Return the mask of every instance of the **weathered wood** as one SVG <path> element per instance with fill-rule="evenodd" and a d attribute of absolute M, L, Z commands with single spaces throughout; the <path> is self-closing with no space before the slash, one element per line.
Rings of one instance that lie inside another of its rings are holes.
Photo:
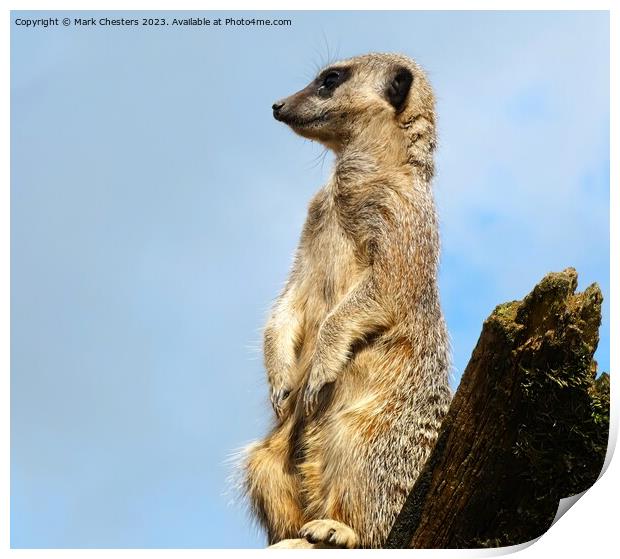
<path fill-rule="evenodd" d="M 594 483 L 603 465 L 607 442 L 609 414 L 608 375 L 595 382 L 596 366 L 592 358 L 598 342 L 602 296 L 596 283 L 576 295 L 577 275 L 573 268 L 563 272 L 548 274 L 525 299 L 498 306 L 484 323 L 482 333 L 465 372 L 433 451 L 394 525 L 385 547 L 448 548 L 505 546 L 526 542 L 539 536 L 548 529 L 556 513 L 559 499 L 585 490 Z"/>

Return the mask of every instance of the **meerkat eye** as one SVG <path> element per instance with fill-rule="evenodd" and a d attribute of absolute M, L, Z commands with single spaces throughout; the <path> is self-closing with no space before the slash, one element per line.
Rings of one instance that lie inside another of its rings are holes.
<path fill-rule="evenodd" d="M 318 95 L 321 97 L 326 98 L 330 97 L 335 90 L 351 76 L 351 72 L 349 68 L 345 67 L 328 70 L 324 73 L 318 76 L 316 82 L 318 85 Z"/>
<path fill-rule="evenodd" d="M 337 71 L 334 70 L 330 71 L 323 77 L 318 90 L 318 94 L 322 97 L 329 97 L 331 94 L 341 82 L 341 73 Z"/>
<path fill-rule="evenodd" d="M 322 86 L 331 89 L 338 83 L 340 77 L 340 73 L 336 71 L 331 71 L 324 77 L 323 81 Z"/>

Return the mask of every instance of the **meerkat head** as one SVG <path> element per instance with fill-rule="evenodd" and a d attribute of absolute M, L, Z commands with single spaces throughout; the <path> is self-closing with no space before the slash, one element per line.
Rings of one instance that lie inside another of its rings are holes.
<path fill-rule="evenodd" d="M 424 73 L 414 61 L 405 56 L 392 54 L 369 54 L 337 62 L 320 71 L 316 78 L 302 90 L 273 104 L 272 108 L 275 119 L 288 125 L 301 136 L 317 141 L 339 153 L 348 144 L 365 135 L 383 133 L 405 137 L 420 133 L 411 131 L 413 123 L 421 119 L 425 124 L 424 129 L 434 128 L 434 96 Z M 411 144 L 413 140 L 409 138 L 406 144 Z"/>

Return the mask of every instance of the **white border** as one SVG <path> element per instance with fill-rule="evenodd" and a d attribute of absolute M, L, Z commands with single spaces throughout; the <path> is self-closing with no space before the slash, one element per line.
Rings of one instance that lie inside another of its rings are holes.
<path fill-rule="evenodd" d="M 619 9 L 612 0 L 522 0 L 518 1 L 480 0 L 464 2 L 453 0 L 426 0 L 408 1 L 382 0 L 379 6 L 365 0 L 319 0 L 290 3 L 279 1 L 254 1 L 209 2 L 194 0 L 179 0 L 172 2 L 161 0 L 118 0 L 90 4 L 74 1 L 9 1 L 7 6 L 1 57 L 2 73 L 10 81 L 10 10 L 193 10 L 197 11 L 220 10 L 370 10 L 533 10 L 610 10 L 611 46 L 611 99 L 618 99 L 618 57 Z M 415 554 L 419 556 L 479 557 L 500 555 L 518 551 L 522 557 L 577 556 L 585 555 L 607 557 L 616 546 L 615 537 L 615 517 L 617 513 L 614 496 L 618 494 L 618 459 L 610 463 L 618 432 L 618 390 L 612 373 L 612 407 L 610 443 L 606 465 L 608 469 L 594 487 L 586 492 L 579 503 L 534 544 L 496 550 L 444 550 L 356 551 L 357 554 Z M 9 166 L 10 120 L 9 90 L 5 88 L 2 117 L 5 133 L 2 137 L 1 165 L 4 175 L 0 201 L 0 256 L 4 270 L 0 278 L 2 296 L 0 300 L 0 357 L 3 375 L 3 388 L 0 392 L 1 427 L 0 436 L 5 454 L 1 464 L 0 505 L 0 553 L 24 557 L 102 557 L 111 554 L 122 557 L 165 557 L 218 555 L 231 556 L 273 552 L 257 550 L 9 550 L 10 492 L 9 452 L 10 432 L 10 398 L 9 381 L 10 359 L 10 275 L 9 271 L 10 223 L 10 170 Z M 620 285 L 618 228 L 619 179 L 617 155 L 611 159 L 611 214 L 611 255 L 611 287 Z M 618 154 L 618 104 L 611 103 L 611 154 Z M 611 324 L 611 339 L 618 339 L 618 304 L 615 293 L 610 294 Z M 611 372 L 618 371 L 617 352 L 611 347 Z M 278 551 L 287 556 L 294 551 Z"/>

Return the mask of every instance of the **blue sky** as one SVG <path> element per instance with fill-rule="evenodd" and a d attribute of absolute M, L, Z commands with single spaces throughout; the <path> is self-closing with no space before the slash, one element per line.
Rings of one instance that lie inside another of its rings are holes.
<path fill-rule="evenodd" d="M 455 387 L 480 333 L 481 323 L 497 303 L 523 297 L 546 272 L 576 266 L 582 288 L 595 280 L 609 296 L 609 25 L 607 13 L 497 12 L 276 12 L 271 17 L 290 17 L 292 27 L 250 28 L 69 28 L 28 29 L 11 24 L 11 321 L 11 541 L 13 547 L 262 547 L 264 539 L 226 489 L 231 452 L 265 433 L 271 420 L 260 350 L 264 316 L 285 279 L 311 194 L 326 180 L 332 156 L 321 163 L 322 148 L 294 135 L 271 117 L 271 102 L 303 87 L 329 55 L 344 57 L 371 51 L 399 51 L 414 57 L 428 72 L 437 93 L 440 137 L 436 194 L 442 229 L 441 297 L 453 344 Z M 606 299 L 598 358 L 601 370 L 609 370 L 609 307 Z M 11 17 L 90 17 L 98 14 L 13 12 Z"/>

